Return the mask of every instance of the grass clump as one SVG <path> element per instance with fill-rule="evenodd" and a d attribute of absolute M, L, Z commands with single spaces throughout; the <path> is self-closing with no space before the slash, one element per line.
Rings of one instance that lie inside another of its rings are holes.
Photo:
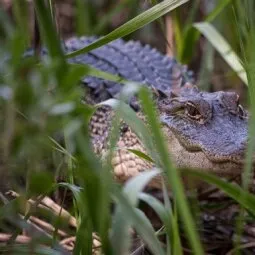
<path fill-rule="evenodd" d="M 110 100 L 104 103 L 112 106 L 116 112 L 111 135 L 109 153 L 103 165 L 94 153 L 90 141 L 88 123 L 95 109 L 88 105 L 81 104 L 80 100 L 82 93 L 78 82 L 87 74 L 111 80 L 119 80 L 120 78 L 92 68 L 68 63 L 69 58 L 88 52 L 109 42 L 130 34 L 162 16 L 188 1 L 187 0 L 163 1 L 150 8 L 81 50 L 65 55 L 54 21 L 54 5 L 52 1 L 45 2 L 34 0 L 34 7 L 41 37 L 41 43 L 47 47 L 48 55 L 41 58 L 39 52 L 41 45 L 28 57 L 23 56 L 29 46 L 30 37 L 27 25 L 28 10 L 26 1 L 14 2 L 14 19 L 18 25 L 15 25 L 1 9 L 0 16 L 1 25 L 0 74 L 1 133 L 1 179 L 0 183 L 2 188 L 0 213 L 1 217 L 0 250 L 4 253 L 66 254 L 71 251 L 77 254 L 90 254 L 100 252 L 107 254 L 129 254 L 134 243 L 132 237 L 138 234 L 142 243 L 136 251 L 146 246 L 152 254 L 184 254 L 181 226 L 185 229 L 185 239 L 191 252 L 195 254 L 204 254 L 204 250 L 193 213 L 192 206 L 188 201 L 180 177 L 180 172 L 175 169 L 170 160 L 149 91 L 124 80 L 123 97 L 127 96 L 125 90 L 127 86 L 137 93 L 148 122 L 147 127 L 122 100 Z M 114 181 L 111 172 L 111 157 L 114 152 L 120 120 L 121 118 L 136 131 L 150 155 L 136 154 L 155 163 L 157 168 L 132 179 L 122 187 Z M 254 203 L 254 195 L 249 193 L 245 182 L 249 177 L 252 167 L 253 139 L 247 151 L 246 169 L 243 188 L 237 187 L 211 175 L 189 170 L 184 173 L 194 176 L 217 186 L 253 216 L 255 212 Z M 185 23 L 180 20 L 181 6 L 173 16 L 174 30 L 176 34 L 176 47 L 177 57 L 187 63 L 191 62 L 194 47 L 204 29 L 196 30 L 194 24 L 199 5 L 199 0 Z M 249 54 L 254 37 L 253 20 L 249 20 L 249 29 L 240 31 L 242 53 L 238 59 L 238 65 L 243 64 L 249 86 L 251 112 L 254 117 L 253 69 L 254 54 Z M 173 205 L 169 200 L 167 189 L 163 187 L 163 201 L 143 192 L 144 187 L 159 173 L 161 168 L 173 190 Z M 66 211 L 63 207 L 63 200 L 58 205 L 48 198 L 61 187 L 64 199 L 71 193 L 73 198 L 70 202 L 72 210 Z M 219 1 L 203 20 L 212 22 L 229 6 L 231 1 Z M 139 206 L 140 200 L 151 207 L 163 224 L 155 231 L 153 223 Z M 92 20 L 82 27 L 82 13 L 80 9 L 76 18 L 79 35 L 86 30 L 93 34 Z M 117 11 L 121 11 L 135 1 L 124 1 L 117 9 L 113 8 L 103 21 L 107 24 Z M 246 24 L 240 5 L 234 4 L 238 28 L 242 28 L 240 24 Z M 63 172 L 68 176 L 61 182 L 57 182 L 55 176 Z M 106 24 L 99 23 L 93 28 L 97 31 L 102 31 Z M 253 133 L 255 122 L 253 116 L 250 125 L 251 137 L 255 137 Z M 80 1 L 76 1 L 82 10 L 86 11 L 85 5 Z M 10 187 L 17 192 L 5 193 Z M 247 10 L 253 8 L 246 0 Z M 95 6 L 91 4 L 89 9 L 92 13 Z M 240 223 L 244 223 L 247 216 L 243 216 Z M 221 55 L 228 61 L 229 54 Z M 217 45 L 216 51 L 223 48 Z M 239 251 L 238 241 L 235 250 Z M 208 38 L 214 34 L 209 32 Z M 235 72 L 239 70 L 231 66 Z"/>

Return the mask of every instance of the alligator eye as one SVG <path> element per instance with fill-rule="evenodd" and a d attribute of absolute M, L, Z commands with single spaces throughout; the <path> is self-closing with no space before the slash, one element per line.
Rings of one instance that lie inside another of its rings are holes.
<path fill-rule="evenodd" d="M 189 102 L 187 104 L 186 102 L 185 113 L 186 115 L 193 119 L 199 120 L 202 116 L 198 109 L 197 109 L 195 105 Z"/>
<path fill-rule="evenodd" d="M 242 106 L 243 105 L 238 104 L 237 109 L 238 115 L 242 118 L 246 118 L 247 117 L 247 113 L 246 112 Z"/>

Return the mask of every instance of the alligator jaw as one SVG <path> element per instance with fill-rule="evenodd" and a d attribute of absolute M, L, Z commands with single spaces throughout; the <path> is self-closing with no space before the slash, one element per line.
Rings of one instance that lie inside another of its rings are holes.
<path fill-rule="evenodd" d="M 209 157 L 207 154 L 197 147 L 190 150 L 185 147 L 168 127 L 163 127 L 163 131 L 166 137 L 167 142 L 170 155 L 174 163 L 177 168 L 185 168 L 198 169 L 202 171 L 210 172 L 222 177 L 233 177 L 241 173 L 242 173 L 244 165 L 243 161 L 234 161 L 230 159 L 225 158 L 213 157 Z"/>

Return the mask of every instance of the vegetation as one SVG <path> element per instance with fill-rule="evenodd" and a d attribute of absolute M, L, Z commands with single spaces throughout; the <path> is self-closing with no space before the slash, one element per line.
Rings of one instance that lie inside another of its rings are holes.
<path fill-rule="evenodd" d="M 149 125 L 145 126 L 124 102 L 111 100 L 104 103 L 114 106 L 116 114 L 111 135 L 111 150 L 104 163 L 99 162 L 91 147 L 88 130 L 88 122 L 95 109 L 90 106 L 82 104 L 80 98 L 83 93 L 77 84 L 83 75 L 92 75 L 114 80 L 120 78 L 96 70 L 89 66 L 72 65 L 67 62 L 68 58 L 92 50 L 120 37 L 132 37 L 132 33 L 154 21 L 162 34 L 167 34 L 162 16 L 171 12 L 171 26 L 175 40 L 172 46 L 172 50 L 177 59 L 194 67 L 198 74 L 198 82 L 205 88 L 213 74 L 215 61 L 222 64 L 219 55 L 227 62 L 222 68 L 230 74 L 222 80 L 237 86 L 242 81 L 248 85 L 247 103 L 251 113 L 250 126 L 250 137 L 255 137 L 255 52 L 253 48 L 255 42 L 254 15 L 255 5 L 254 1 L 217 0 L 211 6 L 210 1 L 199 1 L 177 0 L 151 1 L 148 9 L 140 11 L 138 1 L 121 1 L 111 9 L 107 9 L 102 19 L 96 21 L 93 15 L 99 11 L 99 1 L 88 1 L 76 0 L 78 8 L 75 15 L 77 34 L 105 34 L 105 36 L 81 50 L 68 55 L 63 51 L 54 20 L 54 6 L 52 1 L 34 0 L 35 13 L 38 20 L 42 42 L 48 49 L 48 58 L 40 59 L 38 54 L 25 58 L 23 54 L 29 48 L 32 37 L 28 26 L 29 12 L 26 0 L 12 1 L 14 23 L 2 8 L 0 12 L 1 45 L 0 50 L 1 157 L 0 161 L 1 179 L 0 183 L 3 188 L 11 188 L 17 192 L 1 193 L 0 222 L 1 227 L 0 240 L 0 251 L 4 253 L 65 254 L 69 248 L 76 254 L 95 254 L 101 250 L 105 254 L 129 254 L 130 248 L 134 247 L 136 254 L 145 247 L 153 254 L 183 254 L 189 251 L 193 254 L 204 254 L 207 247 L 202 241 L 199 230 L 201 226 L 198 219 L 199 211 L 204 211 L 204 205 L 195 199 L 187 200 L 180 178 L 181 171 L 175 169 L 170 160 L 159 126 L 153 103 L 150 99 L 150 92 L 125 80 L 122 96 L 127 96 L 126 86 L 132 87 L 132 93 L 138 93 Z M 157 169 L 132 179 L 123 186 L 115 183 L 111 174 L 110 160 L 114 149 L 119 118 L 124 119 L 141 137 L 150 155 L 145 158 L 151 159 L 155 162 Z M 215 185 L 235 201 L 241 208 L 235 230 L 237 238 L 233 241 L 234 245 L 228 248 L 228 254 L 239 254 L 246 246 L 240 241 L 246 221 L 253 222 L 255 213 L 255 196 L 248 191 L 252 166 L 252 154 L 255 141 L 250 138 L 242 187 L 231 184 L 212 175 L 184 169 L 186 175 L 195 176 Z M 163 202 L 152 195 L 143 193 L 143 188 L 160 170 L 164 172 L 173 190 L 173 198 L 171 202 L 163 186 Z M 139 200 L 150 207 L 161 221 L 161 227 L 155 230 L 152 221 L 139 206 Z M 111 20 L 124 10 L 129 10 L 127 20 L 124 24 L 109 32 Z M 61 195 L 60 207 L 50 202 L 49 197 L 60 189 Z M 65 171 L 68 175 L 64 182 L 56 182 L 55 176 Z M 62 208 L 70 191 L 74 198 L 69 201 L 69 212 Z M 137 246 L 132 238 L 134 229 L 141 241 Z M 207 13 L 199 14 L 202 3 L 208 8 Z M 145 28 L 151 29 L 153 34 L 153 24 Z M 223 204 L 218 204 L 213 206 L 218 209 Z M 200 14 L 204 18 L 196 22 Z M 200 50 L 202 57 L 195 53 Z M 204 43 L 201 49 L 198 43 Z M 202 33 L 209 42 L 202 38 Z M 188 9 L 186 3 L 193 8 Z M 2 233 L 10 233 L 8 237 Z"/>

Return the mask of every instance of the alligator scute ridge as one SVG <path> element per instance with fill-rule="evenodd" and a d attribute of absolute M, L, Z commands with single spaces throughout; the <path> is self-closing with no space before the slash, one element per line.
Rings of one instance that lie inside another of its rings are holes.
<path fill-rule="evenodd" d="M 134 81 L 143 84 L 154 85 L 152 86 L 163 91 L 169 90 L 174 84 L 183 85 L 187 82 L 193 82 L 193 73 L 187 70 L 186 66 L 181 65 L 174 59 L 162 54 L 154 48 L 151 48 L 148 44 L 144 46 L 139 42 L 135 41 L 130 41 L 126 42 L 122 39 L 118 39 L 108 44 L 94 50 L 86 54 L 82 54 L 69 60 L 71 62 L 83 64 L 82 63 L 89 64 L 96 68 L 122 77 L 128 80 Z M 116 96 L 120 91 L 123 85 L 112 81 L 102 80 L 104 79 L 89 76 L 84 78 L 83 81 L 86 87 L 90 87 L 93 91 L 89 92 L 94 96 L 95 101 L 99 102 L 106 99 Z M 69 53 L 86 46 L 96 40 L 96 37 L 87 37 L 75 38 L 75 37 L 66 41 L 65 46 L 66 52 Z"/>

